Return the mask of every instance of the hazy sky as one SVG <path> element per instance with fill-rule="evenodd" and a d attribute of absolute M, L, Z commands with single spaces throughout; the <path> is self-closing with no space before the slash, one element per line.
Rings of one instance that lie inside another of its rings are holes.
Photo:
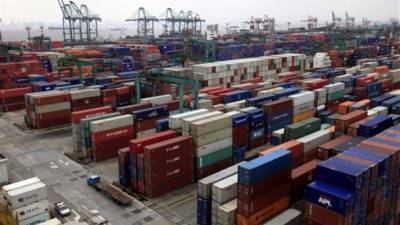
<path fill-rule="evenodd" d="M 200 14 L 208 23 L 240 22 L 248 19 L 251 15 L 258 16 L 262 16 L 267 14 L 276 18 L 278 24 L 285 24 L 288 20 L 296 23 L 310 14 L 318 17 L 321 23 L 330 19 L 330 11 L 335 11 L 338 16 L 344 17 L 346 11 L 356 18 L 356 23 L 360 23 L 363 16 L 374 21 L 380 21 L 400 17 L 400 0 L 75 0 L 77 4 L 86 3 L 92 11 L 100 15 L 106 23 L 111 22 L 122 22 L 135 12 L 138 7 L 143 6 L 152 14 L 159 17 L 165 9 L 169 7 L 178 10 L 191 10 Z M 4 23 L 17 22 L 38 22 L 59 23 L 61 20 L 61 13 L 58 4 L 58 0 L 0 0 L 0 17 Z"/>

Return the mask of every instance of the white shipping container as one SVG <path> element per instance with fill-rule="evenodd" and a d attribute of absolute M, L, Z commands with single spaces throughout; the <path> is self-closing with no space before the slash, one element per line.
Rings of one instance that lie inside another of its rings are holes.
<path fill-rule="evenodd" d="M 301 216 L 302 212 L 298 210 L 290 208 L 283 212 L 266 223 L 263 225 L 287 225 L 298 224 L 302 222 L 302 220 Z"/>
<path fill-rule="evenodd" d="M 204 135 L 198 136 L 193 136 L 193 140 L 195 147 L 203 146 L 217 141 L 225 138 L 232 137 L 232 127 L 224 129 L 222 129 L 214 132 L 208 133 Z"/>
<path fill-rule="evenodd" d="M 378 106 L 376 107 L 375 107 L 370 110 L 375 111 L 376 111 L 378 115 L 380 115 L 384 116 L 388 115 L 388 108 L 383 106 Z"/>
<path fill-rule="evenodd" d="M 5 194 L 5 199 L 7 200 L 9 208 L 13 210 L 14 209 L 28 205 L 41 200 L 47 199 L 47 189 L 46 185 L 42 182 L 39 182 L 34 184 L 15 189 L 6 193 Z"/>
<path fill-rule="evenodd" d="M 310 111 L 314 110 L 314 100 L 311 102 L 305 103 L 300 105 L 294 106 L 293 110 L 293 114 L 296 115 Z"/>
<path fill-rule="evenodd" d="M 35 106 L 34 111 L 37 114 L 47 113 L 50 112 L 54 112 L 59 111 L 72 109 L 71 108 L 70 102 L 60 102 L 62 103 L 48 104 L 50 105 Z"/>
<path fill-rule="evenodd" d="M 61 221 L 56 218 L 54 218 L 52 219 L 42 223 L 36 225 L 62 225 Z"/>
<path fill-rule="evenodd" d="M 299 139 L 297 139 L 297 141 L 303 143 L 303 150 L 305 153 L 317 148 L 320 145 L 331 140 L 332 136 L 332 135 L 329 131 L 323 130 L 319 130 L 321 131 L 318 131 L 303 137 Z"/>
<path fill-rule="evenodd" d="M 325 87 L 326 91 L 327 89 L 327 94 L 336 93 L 334 92 L 340 91 L 345 89 L 345 84 L 340 82 L 338 83 L 327 85 Z"/>
<path fill-rule="evenodd" d="M 293 105 L 296 106 L 302 105 L 306 103 L 313 102 L 314 102 L 315 98 L 315 93 L 311 91 L 304 91 L 304 92 L 297 94 L 288 96 L 293 100 Z"/>
<path fill-rule="evenodd" d="M 283 91 L 285 89 L 281 87 L 276 87 L 278 88 L 267 89 L 269 90 L 263 90 L 258 92 L 258 96 L 262 96 L 267 95 L 273 93 L 279 93 Z"/>
<path fill-rule="evenodd" d="M 41 180 L 37 177 L 34 177 L 27 179 L 17 182 L 12 183 L 8 185 L 3 186 L 2 188 L 2 192 L 5 193 L 6 193 L 13 190 L 27 186 L 37 183 L 41 182 Z"/>
<path fill-rule="evenodd" d="M 191 134 L 195 136 L 200 136 L 206 134 L 208 134 L 215 131 L 221 130 L 225 128 L 232 128 L 232 120 L 231 116 L 223 114 L 223 115 L 216 116 L 211 118 L 203 119 L 205 120 L 196 121 L 190 125 Z"/>
<path fill-rule="evenodd" d="M 237 194 L 237 190 L 238 176 L 235 174 L 216 183 L 212 186 L 212 197 L 213 201 L 215 201 L 221 204 L 225 203 L 235 198 Z"/>
<path fill-rule="evenodd" d="M 172 95 L 168 94 L 164 95 L 163 95 L 151 97 L 141 99 L 141 103 L 150 103 L 154 105 L 159 105 L 168 103 L 172 101 L 173 99 Z"/>
<path fill-rule="evenodd" d="M 133 125 L 133 116 L 131 115 L 120 115 L 122 116 L 118 116 L 110 118 L 100 120 L 92 121 L 90 124 L 91 133 L 92 132 L 99 132 L 108 130 L 122 127 L 130 125 Z"/>
<path fill-rule="evenodd" d="M 246 103 L 246 100 L 242 100 L 234 102 L 226 104 L 225 104 L 224 108 L 229 111 L 238 110 L 245 107 Z"/>
<path fill-rule="evenodd" d="M 223 112 L 219 111 L 214 111 L 212 112 L 208 112 L 203 114 L 192 116 L 185 118 L 182 119 L 181 122 L 182 131 L 184 131 L 188 133 L 190 133 L 190 124 L 196 121 L 212 117 L 223 114 Z"/>
<path fill-rule="evenodd" d="M 236 164 L 229 167 L 213 174 L 202 179 L 198 181 L 198 186 L 197 190 L 198 196 L 203 198 L 206 199 L 211 199 L 212 197 L 212 185 L 217 182 L 231 176 L 235 174 L 237 174 L 238 168 L 238 166 L 246 162 L 242 162 L 237 164 Z"/>
<path fill-rule="evenodd" d="M 320 98 L 325 97 L 327 96 L 327 92 L 326 89 L 322 88 L 314 90 L 315 94 L 315 98 Z"/>
<path fill-rule="evenodd" d="M 368 118 L 370 116 L 377 116 L 378 114 L 378 112 L 377 111 L 369 110 L 368 109 L 367 114 Z"/>
<path fill-rule="evenodd" d="M 201 157 L 209 154 L 222 149 L 232 146 L 233 141 L 232 137 L 230 137 L 223 139 L 200 147 L 196 147 L 195 150 L 196 157 Z"/>
<path fill-rule="evenodd" d="M 95 97 L 100 97 L 101 95 L 100 89 L 85 89 L 83 90 L 77 90 L 69 91 L 71 100 L 76 100 Z"/>
<path fill-rule="evenodd" d="M 217 224 L 220 225 L 235 225 L 236 223 L 236 219 L 237 203 L 237 199 L 235 199 L 231 201 L 224 204 L 218 208 L 218 213 Z"/>
<path fill-rule="evenodd" d="M 213 104 L 212 100 L 208 99 L 203 99 L 199 100 L 199 108 L 202 109 L 206 109 L 211 110 L 213 108 Z M 191 107 L 194 108 L 194 101 L 191 102 Z"/>
<path fill-rule="evenodd" d="M 169 127 L 172 129 L 177 129 L 181 128 L 181 123 L 182 119 L 191 117 L 205 113 L 209 112 L 209 110 L 205 109 L 198 109 L 200 110 L 196 110 L 187 112 L 174 115 L 170 116 L 169 119 Z"/>
<path fill-rule="evenodd" d="M 320 97 L 322 98 L 318 98 L 316 102 L 316 105 L 319 106 L 327 104 L 326 103 L 326 97 Z"/>
<path fill-rule="evenodd" d="M 18 225 L 35 225 L 48 221 L 50 218 L 50 216 L 48 212 L 46 212 L 35 216 L 22 221 L 20 221 L 19 220 Z"/>
<path fill-rule="evenodd" d="M 39 201 L 29 205 L 25 206 L 12 210 L 12 214 L 13 218 L 19 221 L 24 220 L 49 211 L 49 204 L 47 199 L 45 200 Z"/>
<path fill-rule="evenodd" d="M 360 69 L 359 71 L 362 75 L 366 75 L 373 72 L 373 68 L 362 68 L 364 69 Z"/>

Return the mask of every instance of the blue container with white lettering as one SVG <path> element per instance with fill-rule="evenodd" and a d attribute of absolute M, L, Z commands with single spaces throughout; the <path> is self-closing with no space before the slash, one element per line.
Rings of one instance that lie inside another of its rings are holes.
<path fill-rule="evenodd" d="M 234 128 L 239 127 L 246 125 L 250 124 L 249 123 L 249 115 L 247 113 L 243 113 L 241 112 L 237 114 L 234 114 L 232 117 L 233 126 Z"/>
<path fill-rule="evenodd" d="M 246 99 L 246 107 L 250 107 L 250 106 L 254 107 L 258 107 L 258 108 L 262 107 L 263 104 L 271 102 L 277 100 L 279 98 L 278 95 L 274 94 L 267 94 L 267 95 L 250 98 Z"/>
<path fill-rule="evenodd" d="M 373 98 L 379 96 L 381 91 L 382 85 L 382 83 L 380 82 L 376 82 L 368 84 L 367 85 L 366 87 L 367 89 L 368 98 Z"/>
<path fill-rule="evenodd" d="M 262 127 L 254 130 L 252 130 L 250 132 L 250 140 L 254 140 L 260 138 L 264 138 L 264 135 L 265 129 Z"/>
<path fill-rule="evenodd" d="M 163 105 L 162 106 L 158 106 L 144 109 L 133 111 L 132 114 L 134 118 L 134 121 L 141 121 L 157 117 L 162 116 L 167 116 L 169 115 L 169 111 L 167 106 Z"/>
<path fill-rule="evenodd" d="M 300 93 L 300 89 L 298 88 L 288 88 L 276 94 L 279 97 L 277 98 L 287 97 L 291 95 L 292 95 Z"/>
<path fill-rule="evenodd" d="M 333 211 L 343 216 L 347 215 L 353 211 L 354 203 L 353 193 L 345 189 L 334 186 L 320 181 L 316 181 L 309 184 L 306 189 L 306 200 L 311 203 L 319 206 Z"/>

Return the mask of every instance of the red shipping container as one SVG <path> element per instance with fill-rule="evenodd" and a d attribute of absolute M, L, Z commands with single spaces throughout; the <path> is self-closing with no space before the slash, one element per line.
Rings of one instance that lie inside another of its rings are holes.
<path fill-rule="evenodd" d="M 375 80 L 376 79 L 372 76 L 367 76 L 359 78 L 356 81 L 356 87 L 364 87 L 368 84 L 373 83 Z"/>
<path fill-rule="evenodd" d="M 0 111 L 4 112 L 8 112 L 21 110 L 25 108 L 25 103 L 23 102 L 21 103 L 10 104 L 0 105 L 0 109 L 1 109 Z"/>
<path fill-rule="evenodd" d="M 67 118 L 69 123 L 71 118 L 71 113 L 69 109 L 67 109 L 65 110 L 58 111 L 43 113 L 39 114 L 35 114 L 34 119 L 43 121 L 48 120 L 54 120 L 63 118 Z"/>
<path fill-rule="evenodd" d="M 309 162 L 292 170 L 291 173 L 291 191 L 292 193 L 297 192 L 301 192 L 301 194 L 305 193 L 303 191 L 306 186 L 311 182 L 313 181 L 316 175 L 316 169 L 317 165 L 321 162 L 318 160 L 313 160 Z"/>
<path fill-rule="evenodd" d="M 36 106 L 39 106 L 53 104 L 58 103 L 71 101 L 68 93 L 63 93 L 63 92 L 61 93 L 54 93 L 38 96 L 34 98 L 34 103 L 32 103 Z"/>
<path fill-rule="evenodd" d="M 308 202 L 306 202 L 305 211 L 305 217 L 311 220 L 312 221 L 317 222 L 317 224 L 331 225 L 351 225 L 351 217 L 350 215 L 345 217 L 339 214 L 327 209 L 318 206 Z M 304 223 L 307 224 L 314 224 L 312 223 Z"/>
<path fill-rule="evenodd" d="M 253 185 L 247 185 L 239 183 L 238 186 L 238 194 L 237 198 L 244 202 L 249 202 L 254 201 L 254 200 L 267 192 L 267 190 L 271 190 L 281 186 L 286 185 L 290 182 L 291 172 L 291 170 L 286 170 L 277 173 L 265 179 L 264 180 Z"/>
<path fill-rule="evenodd" d="M 125 147 L 121 149 L 118 152 L 118 159 L 121 164 L 129 165 L 127 164 L 129 164 L 130 156 L 130 152 L 129 147 Z"/>
<path fill-rule="evenodd" d="M 89 118 L 98 116 L 110 113 L 112 112 L 112 108 L 109 106 L 106 106 L 102 107 L 91 109 L 81 111 L 73 112 L 72 115 L 72 123 L 79 123 L 81 119 L 85 118 Z"/>
<path fill-rule="evenodd" d="M 132 137 L 126 136 L 102 142 L 93 142 L 91 151 L 92 155 L 92 160 L 96 162 L 98 162 L 106 160 L 117 157 L 118 153 L 118 150 L 125 147 L 129 145 L 129 141 Z"/>
<path fill-rule="evenodd" d="M 152 135 L 142 138 L 135 139 L 130 141 L 130 149 L 131 153 L 142 154 L 144 151 L 144 147 L 148 145 L 149 145 L 166 140 L 171 138 L 175 138 L 177 135 L 175 131 L 171 130 L 167 130 L 167 131 L 162 132 Z"/>
<path fill-rule="evenodd" d="M 92 108 L 100 107 L 102 103 L 100 97 L 92 97 L 88 98 L 75 100 L 71 100 L 71 110 L 73 111 L 77 111 L 86 110 Z"/>
<path fill-rule="evenodd" d="M 23 96 L 27 93 L 31 93 L 32 92 L 32 88 L 30 87 L 25 87 L 23 88 L 16 88 L 12 89 L 0 90 L 0 98 L 6 98 L 18 96 Z"/>
<path fill-rule="evenodd" d="M 246 216 L 242 215 L 239 213 L 237 213 L 236 221 L 237 225 L 258 225 L 262 223 L 264 221 L 273 217 L 281 212 L 285 210 L 289 207 L 289 196 L 282 198 L 272 204 L 267 206 L 263 209 L 256 213 L 250 216 Z"/>
<path fill-rule="evenodd" d="M 130 126 L 126 126 L 112 129 L 104 131 L 98 132 L 94 132 L 91 134 L 91 138 L 93 142 L 101 142 L 108 141 L 124 137 L 127 137 L 132 138 L 134 133 L 134 130 L 133 125 L 128 125 Z"/>
<path fill-rule="evenodd" d="M 237 127 L 233 127 L 233 148 L 237 148 L 243 146 L 248 146 L 249 144 L 249 138 L 248 140 L 249 132 L 249 127 L 248 125 L 244 125 L 244 126 Z"/>
<path fill-rule="evenodd" d="M 182 187 L 189 184 L 193 183 L 193 173 L 192 171 L 185 174 L 182 174 L 176 177 L 175 179 L 168 182 L 161 184 L 163 185 L 158 185 L 146 186 L 145 188 L 141 188 L 140 185 L 142 184 L 139 184 L 139 189 L 145 189 L 146 196 L 150 197 L 151 198 L 155 198 L 172 191 Z"/>

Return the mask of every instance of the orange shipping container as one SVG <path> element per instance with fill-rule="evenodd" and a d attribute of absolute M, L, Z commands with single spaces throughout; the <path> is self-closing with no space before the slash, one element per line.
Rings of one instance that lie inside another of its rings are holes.
<path fill-rule="evenodd" d="M 298 114 L 294 116 L 293 117 L 293 123 L 294 123 L 310 118 L 314 116 L 314 111 L 309 111 L 307 112 L 303 112 L 305 113 Z"/>
<path fill-rule="evenodd" d="M 338 113 L 343 114 L 349 113 L 348 112 L 348 110 L 350 106 L 354 104 L 355 103 L 351 101 L 347 101 L 345 102 L 344 102 L 340 104 L 339 103 Z"/>
<path fill-rule="evenodd" d="M 237 214 L 237 225 L 258 225 L 262 223 L 262 222 L 271 218 L 283 211 L 289 207 L 289 197 L 285 197 L 268 206 L 262 210 L 254 214 L 249 217 L 245 217 L 239 214 Z"/>
<path fill-rule="evenodd" d="M 373 71 L 373 72 L 381 74 L 384 74 L 389 72 L 389 67 L 387 66 L 377 66 L 379 67 L 375 67 Z"/>

